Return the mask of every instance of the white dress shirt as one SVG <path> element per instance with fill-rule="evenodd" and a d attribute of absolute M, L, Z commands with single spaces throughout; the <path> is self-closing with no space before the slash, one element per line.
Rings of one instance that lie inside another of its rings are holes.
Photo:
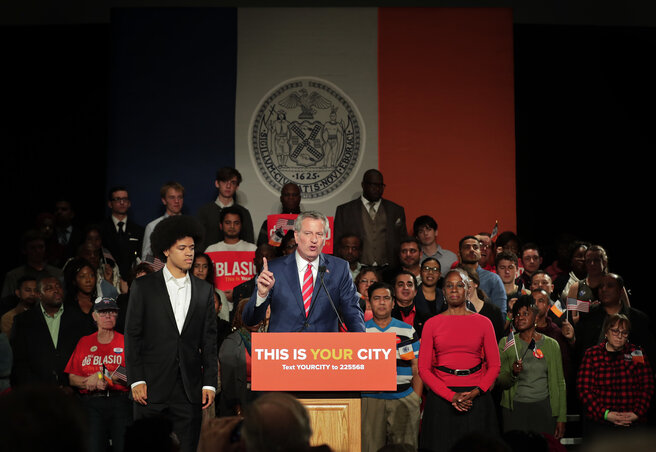
<path fill-rule="evenodd" d="M 179 332 L 181 333 L 189 307 L 191 298 L 191 281 L 188 273 L 182 278 L 175 278 L 166 266 L 163 267 L 163 273 L 172 308 L 174 313 L 175 319 Z"/>
<path fill-rule="evenodd" d="M 370 211 L 371 201 L 367 200 L 362 194 L 360 198 L 360 199 L 364 206 L 366 211 L 368 212 Z M 382 198 L 372 204 L 376 213 L 379 211 Z"/>
<path fill-rule="evenodd" d="M 297 268 L 297 273 L 299 280 L 299 285 L 302 289 L 303 285 L 305 272 L 306 272 L 308 263 L 312 264 L 313 284 L 313 288 L 317 281 L 317 277 L 319 264 L 320 260 L 319 256 L 314 260 L 310 262 L 307 261 L 300 256 L 296 250 L 294 255 L 295 257 Z M 266 299 L 266 297 L 262 297 L 257 293 L 256 303 L 256 307 L 261 305 Z"/>

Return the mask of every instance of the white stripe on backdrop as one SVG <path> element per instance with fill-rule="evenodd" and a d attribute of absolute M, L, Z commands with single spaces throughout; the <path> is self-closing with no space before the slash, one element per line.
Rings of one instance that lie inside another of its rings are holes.
<path fill-rule="evenodd" d="M 279 102 L 286 97 L 286 92 L 277 97 L 274 89 L 289 80 L 311 78 L 326 82 L 327 87 L 336 87 L 360 119 L 357 129 L 362 146 L 357 164 L 351 168 L 349 175 L 338 189 L 314 199 L 305 196 L 301 206 L 305 210 L 318 210 L 327 215 L 334 215 L 336 206 L 357 197 L 361 190 L 360 183 L 364 170 L 378 167 L 377 32 L 378 9 L 374 8 L 243 8 L 238 10 L 238 41 L 235 143 L 235 162 L 244 179 L 239 191 L 239 201 L 250 210 L 257 231 L 267 214 L 279 212 L 279 195 L 267 183 L 251 153 L 251 122 L 259 123 L 256 117 L 270 96 L 276 97 L 265 110 L 264 119 L 275 119 L 282 108 Z M 316 117 L 305 122 L 307 128 L 295 128 L 296 135 L 306 136 L 313 119 L 321 115 L 323 124 L 327 123 L 331 108 L 316 103 Z M 337 122 L 341 121 L 342 131 L 349 126 L 343 103 L 337 112 Z M 313 164 L 311 155 L 305 155 L 305 164 L 326 168 L 332 165 L 325 159 Z M 301 120 L 294 116 L 285 119 L 302 126 Z M 327 145 L 326 135 L 322 140 L 324 151 Z M 300 92 L 294 88 L 287 93 Z"/>

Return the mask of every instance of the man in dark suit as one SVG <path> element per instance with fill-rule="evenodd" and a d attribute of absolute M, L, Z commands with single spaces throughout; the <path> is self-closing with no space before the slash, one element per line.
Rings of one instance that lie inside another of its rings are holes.
<path fill-rule="evenodd" d="M 11 380 L 14 386 L 29 384 L 51 384 L 70 389 L 67 375 L 63 371 L 80 338 L 93 332 L 81 312 L 73 309 L 63 309 L 64 292 L 60 282 L 56 277 L 47 276 L 38 281 L 37 288 L 39 303 L 33 308 L 17 315 L 14 319 L 12 330 L 11 342 L 14 358 Z"/>
<path fill-rule="evenodd" d="M 109 196 L 108 205 L 111 211 L 110 217 L 105 219 L 101 226 L 102 241 L 104 246 L 109 250 L 116 261 L 122 278 L 127 279 L 133 267 L 136 263 L 137 258 L 141 258 L 142 245 L 144 234 L 144 228 L 128 218 L 128 211 L 131 205 L 126 187 L 115 187 L 109 190 Z"/>
<path fill-rule="evenodd" d="M 151 237 L 151 248 L 155 255 L 166 262 L 162 270 L 138 278 L 132 283 L 125 330 L 126 366 L 134 404 L 135 419 L 163 415 L 172 420 L 183 451 L 195 452 L 199 439 L 202 411 L 211 405 L 215 396 L 218 368 L 216 344 L 217 340 L 213 289 L 210 284 L 195 277 L 189 271 L 193 262 L 195 242 L 202 236 L 202 228 L 194 218 L 187 216 L 171 216 L 161 221 L 155 228 Z"/>
<path fill-rule="evenodd" d="M 383 182 L 383 176 L 376 168 L 365 171 L 361 185 L 363 190 L 361 197 L 337 207 L 334 222 L 334 237 L 342 237 L 347 234 L 352 234 L 362 238 L 362 252 L 360 260 L 364 265 L 372 265 L 383 266 L 387 264 L 392 266 L 398 264 L 399 247 L 401 238 L 407 236 L 406 219 L 403 207 L 388 200 L 382 198 L 385 186 Z"/>
<path fill-rule="evenodd" d="M 349 271 L 348 263 L 342 259 L 321 253 L 328 231 L 328 220 L 323 214 L 316 212 L 304 212 L 299 215 L 294 226 L 294 235 L 298 246 L 295 253 L 276 259 L 269 265 L 266 259 L 263 260 L 263 269 L 257 279 L 257 285 L 241 317 L 247 325 L 255 325 L 265 318 L 267 309 L 270 305 L 271 313 L 268 332 L 337 332 L 342 321 L 349 332 L 364 332 L 363 313 L 358 303 L 359 299 Z"/>

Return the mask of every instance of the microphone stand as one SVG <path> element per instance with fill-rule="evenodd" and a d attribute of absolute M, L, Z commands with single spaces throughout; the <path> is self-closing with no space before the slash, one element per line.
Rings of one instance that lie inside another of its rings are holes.
<path fill-rule="evenodd" d="M 340 326 L 343 331 L 347 331 L 343 322 L 328 291 L 324 283 L 324 275 L 326 271 L 325 265 L 321 265 L 318 269 L 320 279 L 320 283 L 323 288 L 336 315 Z"/>

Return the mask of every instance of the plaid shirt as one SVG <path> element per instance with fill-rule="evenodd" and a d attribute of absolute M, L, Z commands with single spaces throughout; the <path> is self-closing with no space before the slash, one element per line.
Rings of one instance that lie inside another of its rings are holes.
<path fill-rule="evenodd" d="M 633 412 L 643 421 L 654 392 L 654 377 L 647 359 L 643 354 L 644 363 L 638 362 L 631 353 L 642 350 L 629 342 L 622 351 L 617 353 L 611 353 L 606 350 L 606 342 L 587 349 L 579 370 L 577 384 L 578 393 L 587 416 L 596 421 L 603 421 L 606 410 L 622 412 Z"/>

